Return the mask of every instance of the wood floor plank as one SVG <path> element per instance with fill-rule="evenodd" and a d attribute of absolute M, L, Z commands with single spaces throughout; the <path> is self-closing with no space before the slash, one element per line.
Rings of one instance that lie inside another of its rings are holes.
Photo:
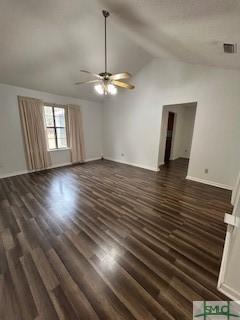
<path fill-rule="evenodd" d="M 74 280 L 57 254 L 52 248 L 48 253 L 49 260 L 53 267 L 64 292 L 71 304 L 78 318 L 79 319 L 94 320 L 98 320 L 99 318 L 95 311 L 85 296 L 82 292 L 77 284 Z"/>
<path fill-rule="evenodd" d="M 102 320 L 144 320 L 149 319 L 188 320 L 192 319 L 192 300 L 229 300 L 217 290 L 217 282 L 226 229 L 223 220 L 225 212 L 231 212 L 230 192 L 222 189 L 190 181 L 185 179 L 188 163 L 187 159 L 178 159 L 161 168 L 160 172 L 155 172 L 104 160 L 0 179 L 0 320 L 55 320 L 59 319 Z"/>
<path fill-rule="evenodd" d="M 34 263 L 34 262 L 29 254 L 22 257 L 20 258 L 29 286 L 36 306 L 38 311 L 38 314 L 44 318 L 49 319 L 58 319 L 58 317 L 50 298 L 47 290 L 43 283 L 41 278 Z"/>
<path fill-rule="evenodd" d="M 24 273 L 18 254 L 19 254 L 15 248 L 7 252 L 7 257 L 11 278 L 12 278 L 17 297 L 20 305 L 21 312 L 23 316 L 24 319 L 28 320 L 35 319 L 33 318 L 37 316 L 37 311 L 31 292 Z"/>

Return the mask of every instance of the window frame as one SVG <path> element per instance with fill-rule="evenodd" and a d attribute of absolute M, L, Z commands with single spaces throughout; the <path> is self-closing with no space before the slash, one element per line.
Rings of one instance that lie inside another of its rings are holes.
<path fill-rule="evenodd" d="M 69 148 L 68 144 L 67 129 L 67 125 L 66 108 L 63 106 L 47 104 L 44 104 L 44 107 L 50 107 L 52 110 L 53 118 L 53 122 L 54 126 L 47 126 L 46 122 L 45 111 L 44 109 L 44 117 L 46 132 L 48 128 L 49 129 L 53 129 L 54 130 L 54 134 L 55 142 L 56 147 L 51 149 L 49 147 L 48 135 L 46 134 L 47 143 L 48 147 L 48 151 L 54 151 L 58 150 L 67 149 Z M 54 108 L 60 108 L 64 110 L 65 126 L 66 127 L 60 126 L 56 126 L 55 112 Z M 58 143 L 57 133 L 57 129 L 65 129 L 66 139 L 66 147 L 63 147 L 59 148 Z"/>

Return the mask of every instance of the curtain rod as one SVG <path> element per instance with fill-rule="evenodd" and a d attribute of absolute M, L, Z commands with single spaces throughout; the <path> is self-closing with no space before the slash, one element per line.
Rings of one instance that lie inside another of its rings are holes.
<path fill-rule="evenodd" d="M 45 102 L 41 99 L 32 97 L 24 96 L 22 96 L 18 95 L 19 98 L 30 99 L 37 100 L 42 102 L 44 106 L 53 106 L 57 107 L 56 106 L 64 108 L 70 107 L 68 106 L 76 107 L 80 108 L 80 106 L 76 104 L 65 104 L 57 103 Z"/>

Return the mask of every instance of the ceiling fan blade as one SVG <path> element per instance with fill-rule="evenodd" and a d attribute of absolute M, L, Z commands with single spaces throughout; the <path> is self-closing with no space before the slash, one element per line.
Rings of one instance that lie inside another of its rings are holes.
<path fill-rule="evenodd" d="M 102 77 L 98 74 L 96 74 L 86 70 L 79 70 L 84 73 L 90 74 L 100 79 L 102 79 Z"/>
<path fill-rule="evenodd" d="M 99 82 L 99 80 L 86 80 L 88 81 L 84 81 L 76 82 L 75 85 L 77 85 L 86 84 Z"/>
<path fill-rule="evenodd" d="M 134 89 L 135 87 L 134 85 L 127 83 L 126 83 L 119 81 L 113 80 L 112 83 L 117 86 L 123 88 L 130 89 Z"/>
<path fill-rule="evenodd" d="M 133 76 L 131 74 L 127 72 L 123 72 L 123 73 L 114 74 L 109 77 L 109 79 L 113 80 L 128 79 Z"/>

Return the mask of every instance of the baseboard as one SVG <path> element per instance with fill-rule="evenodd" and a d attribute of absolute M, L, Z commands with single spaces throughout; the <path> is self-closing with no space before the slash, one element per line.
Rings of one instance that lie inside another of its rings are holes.
<path fill-rule="evenodd" d="M 222 284 L 221 287 L 218 288 L 218 292 L 219 291 L 234 301 L 239 301 L 240 299 L 240 293 L 229 286 L 225 284 Z"/>
<path fill-rule="evenodd" d="M 142 165 L 130 162 L 129 162 L 122 160 L 112 158 L 108 157 L 104 157 L 105 160 L 107 160 L 115 162 L 124 164 L 132 166 L 137 167 L 144 169 L 151 170 L 149 171 L 154 171 L 156 172 L 160 170 L 159 168 L 147 166 Z"/>
<path fill-rule="evenodd" d="M 233 187 L 231 186 L 219 183 L 209 180 L 202 179 L 195 177 L 187 175 L 186 179 L 197 182 L 213 186 L 220 188 L 226 189 L 229 190 L 233 191 Z"/>
<path fill-rule="evenodd" d="M 44 169 L 34 170 L 26 170 L 16 171 L 2 175 L 0 175 L 0 179 L 5 178 L 11 177 L 19 175 L 31 173 L 38 172 L 42 171 L 56 168 L 68 166 L 73 164 L 70 162 L 67 163 L 59 164 L 60 165 L 55 165 L 48 167 Z"/>
<path fill-rule="evenodd" d="M 9 173 L 5 173 L 7 174 L 0 175 L 0 179 L 5 178 L 16 176 L 20 175 L 25 174 L 31 173 L 38 172 L 46 170 L 50 170 L 51 169 L 63 167 L 72 165 L 71 161 L 66 163 L 64 163 L 56 165 L 51 166 L 45 169 L 33 170 L 22 170 L 16 171 Z M 88 162 L 97 160 L 101 160 L 101 157 L 98 157 L 94 158 L 90 158 L 85 160 L 84 162 Z"/>
<path fill-rule="evenodd" d="M 99 157 L 91 158 L 86 159 L 84 162 L 89 162 L 99 160 L 103 159 L 102 158 L 102 156 Z"/>
<path fill-rule="evenodd" d="M 45 169 L 41 169 L 40 171 L 45 170 L 57 168 L 68 166 L 72 165 L 72 163 L 71 162 L 67 162 L 67 163 L 60 164 L 58 165 L 54 165 L 49 167 Z M 31 172 L 35 172 L 37 171 L 33 171 Z"/>
<path fill-rule="evenodd" d="M 0 175 L 0 179 L 11 177 L 20 175 L 28 173 L 30 173 L 29 171 L 25 170 L 18 170 L 20 171 L 15 171 L 13 172 Z"/>

